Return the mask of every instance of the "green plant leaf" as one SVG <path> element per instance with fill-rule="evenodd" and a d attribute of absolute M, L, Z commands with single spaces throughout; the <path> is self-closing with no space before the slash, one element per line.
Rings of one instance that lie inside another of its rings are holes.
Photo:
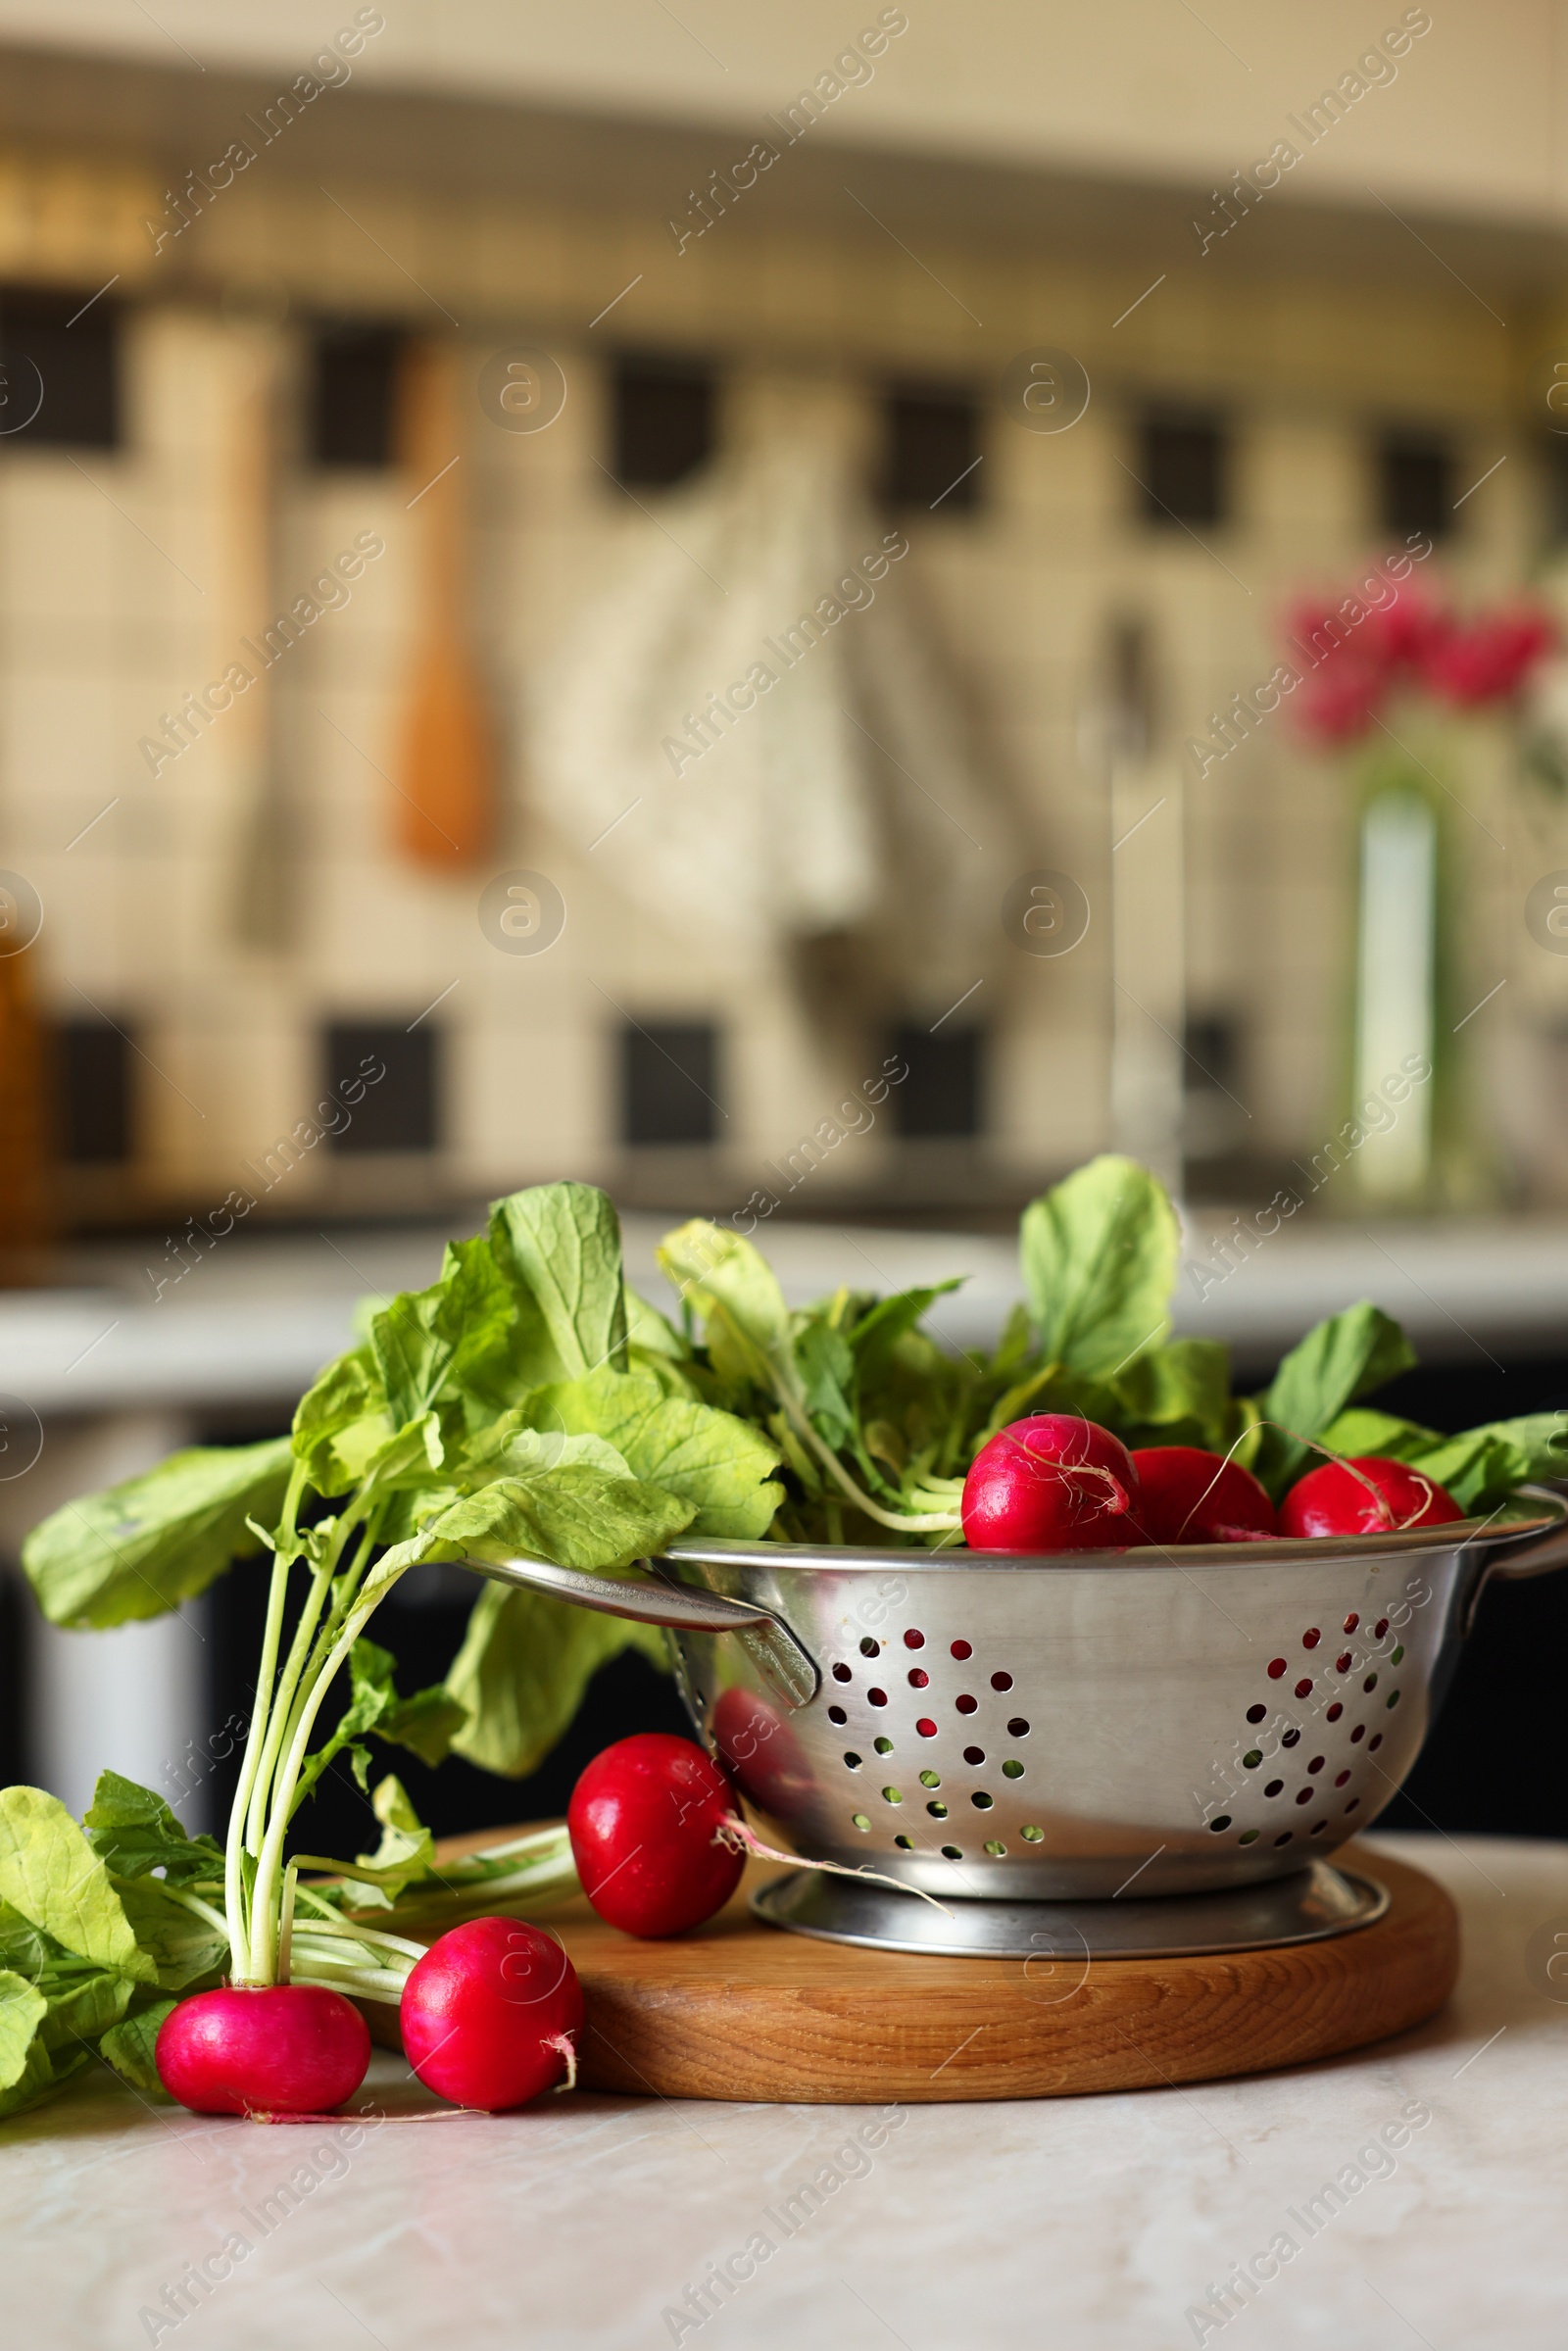
<path fill-rule="evenodd" d="M 401 1294 L 370 1320 L 370 1345 L 393 1423 L 400 1431 L 420 1419 L 444 1393 L 459 1393 L 466 1381 L 475 1378 L 489 1387 L 504 1376 L 510 1353 L 513 1301 L 489 1248 L 482 1239 L 448 1245 L 441 1281 L 423 1292 Z"/>
<path fill-rule="evenodd" d="M 673 1494 L 696 1510 L 687 1531 L 695 1535 L 757 1539 L 767 1532 L 783 1493 L 771 1476 L 780 1458 L 777 1447 L 753 1425 L 732 1414 L 687 1399 L 667 1396 L 651 1376 L 621 1375 L 604 1367 L 578 1382 L 555 1384 L 533 1394 L 522 1408 L 546 1428 L 598 1437 L 613 1447 L 630 1477 Z"/>
<path fill-rule="evenodd" d="M 1416 1358 L 1397 1324 L 1369 1301 L 1362 1301 L 1319 1323 L 1282 1361 L 1266 1394 L 1257 1400 L 1264 1419 L 1276 1425 L 1264 1431 L 1254 1471 L 1276 1501 L 1313 1457 L 1309 1441 L 1319 1439 L 1345 1408 L 1413 1365 Z"/>
<path fill-rule="evenodd" d="M 746 1238 L 697 1218 L 666 1235 L 659 1249 L 659 1261 L 670 1284 L 704 1321 L 708 1346 L 714 1367 L 722 1377 L 774 1390 L 780 1375 L 789 1380 L 791 1317 L 776 1277 L 759 1250 Z"/>
<path fill-rule="evenodd" d="M 368 1347 L 359 1347 L 342 1356 L 326 1367 L 297 1405 L 290 1441 L 294 1454 L 304 1465 L 312 1486 L 325 1496 L 345 1494 L 362 1479 L 367 1463 L 393 1431 L 385 1394 Z"/>
<path fill-rule="evenodd" d="M 607 1362 L 624 1370 L 627 1327 L 618 1217 L 608 1196 L 592 1186 L 564 1182 L 522 1190 L 492 1205 L 489 1246 L 511 1291 L 517 1319 L 511 1358 L 521 1383 L 532 1387 L 554 1379 L 581 1377 Z"/>
<path fill-rule="evenodd" d="M 1483 1425 L 1451 1437 L 1363 1407 L 1343 1411 L 1321 1434 L 1322 1443 L 1346 1455 L 1377 1455 L 1405 1461 L 1444 1487 L 1467 1515 L 1485 1515 L 1498 1506 L 1522 1484 L 1568 1475 L 1568 1415 L 1556 1410 Z"/>
<path fill-rule="evenodd" d="M 840 1331 L 819 1320 L 808 1316 L 798 1330 L 794 1344 L 794 1356 L 804 1403 L 820 1437 L 838 1452 L 850 1448 L 858 1426 L 849 1395 L 855 1384 L 856 1359 L 849 1342 Z"/>
<path fill-rule="evenodd" d="M 1025 1209 L 1019 1233 L 1023 1282 L 1044 1358 L 1089 1377 L 1109 1378 L 1121 1372 L 1140 1351 L 1166 1337 L 1179 1254 L 1179 1226 L 1166 1194 L 1153 1176 L 1128 1158 L 1103 1154 L 1078 1170 Z"/>
<path fill-rule="evenodd" d="M 0 1897 L 74 1955 L 144 1982 L 154 1980 L 154 1963 L 138 1948 L 136 1935 L 105 1864 L 64 1805 L 43 1790 L 15 1785 L 0 1791 Z"/>
<path fill-rule="evenodd" d="M 0 2089 L 8 2089 L 24 2076 L 38 2029 L 48 2011 L 49 2002 L 32 1984 L 9 1969 L 0 1972 Z"/>
<path fill-rule="evenodd" d="M 410 1750 L 431 1769 L 440 1763 L 451 1750 L 452 1741 L 466 1720 L 465 1707 L 453 1697 L 445 1683 L 428 1686 L 405 1698 L 399 1698 L 381 1714 L 372 1726 L 375 1737 Z"/>
<path fill-rule="evenodd" d="M 147 1472 L 59 1509 L 30 1532 L 23 1546 L 23 1564 L 44 1615 L 56 1625 L 104 1629 L 164 1614 L 204 1591 L 237 1557 L 254 1553 L 259 1543 L 245 1522 L 252 1515 L 266 1524 L 276 1520 L 288 1481 L 292 1455 L 289 1438 L 242 1446 L 186 1448 Z"/>
<path fill-rule="evenodd" d="M 399 1779 L 388 1774 L 376 1785 L 371 1806 L 382 1827 L 382 1837 L 375 1852 L 358 1856 L 357 1866 L 388 1905 L 410 1885 L 426 1879 L 433 1871 L 434 1836 L 420 1821 Z"/>
<path fill-rule="evenodd" d="M 454 1751 L 503 1776 L 519 1776 L 554 1745 L 574 1715 L 587 1681 L 600 1663 L 630 1644 L 664 1663 L 662 1639 L 645 1629 L 520 1592 L 489 1587 L 477 1600 L 462 1648 L 446 1680 L 449 1696 L 464 1710 L 464 1726 L 451 1740 Z M 692 1522 L 695 1506 L 662 1487 L 615 1475 L 586 1460 L 564 1461 L 497 1481 L 444 1513 L 403 1549 L 423 1557 L 503 1559 L 520 1554 L 584 1569 L 623 1567 L 658 1550 Z M 395 1564 L 389 1552 L 377 1573 Z"/>
<path fill-rule="evenodd" d="M 937 1298 L 960 1288 L 967 1277 L 958 1276 L 928 1286 L 914 1288 L 879 1299 L 858 1318 L 846 1335 L 854 1359 L 855 1377 L 861 1389 L 869 1389 L 885 1378 L 899 1341 L 915 1328 Z M 1027 1350 L 1027 1323 L 1019 1312 L 1017 1322 Z"/>
<path fill-rule="evenodd" d="M 181 1885 L 205 1880 L 222 1884 L 225 1860 L 221 1848 L 208 1836 L 189 1837 L 163 1797 L 108 1769 L 101 1773 L 82 1825 L 89 1845 L 119 1879 L 135 1878 L 160 1869 L 169 1883 Z"/>
<path fill-rule="evenodd" d="M 102 2033 L 100 2052 L 128 2083 L 157 2102 L 173 2103 L 164 2088 L 156 2065 L 156 2043 L 160 2029 L 176 2004 L 172 1999 L 164 1999 L 138 2011 Z"/>
<path fill-rule="evenodd" d="M 1223 1451 L 1230 1400 L 1229 1350 L 1222 1343 L 1204 1340 L 1181 1340 L 1152 1348 L 1135 1358 L 1113 1384 L 1118 1431 L 1131 1445 L 1191 1445 Z"/>
<path fill-rule="evenodd" d="M 690 1362 L 692 1350 L 683 1337 L 661 1311 L 641 1296 L 630 1284 L 625 1283 L 623 1295 L 629 1347 L 644 1354 L 665 1359 L 672 1363 Z"/>
<path fill-rule="evenodd" d="M 1341 1455 L 1375 1455 L 1403 1461 L 1449 1442 L 1442 1434 L 1415 1423 L 1366 1407 L 1352 1407 L 1342 1412 L 1317 1433 L 1322 1444 Z"/>
<path fill-rule="evenodd" d="M 433 1472 L 442 1467 L 446 1456 L 437 1412 L 430 1410 L 385 1438 L 366 1461 L 360 1481 L 384 1493 L 403 1488 L 423 1488 L 431 1485 Z"/>
<path fill-rule="evenodd" d="M 591 1677 L 602 1665 L 628 1648 L 638 1649 L 660 1670 L 668 1671 L 668 1656 L 662 1631 L 576 1608 L 542 1594 L 490 1585 L 481 1595 L 470 1618 L 465 1641 L 447 1679 L 449 1688 L 464 1703 L 467 1727 L 454 1741 L 455 1750 L 476 1765 L 504 1777 L 519 1778 L 534 1770 L 571 1725 Z"/>
<path fill-rule="evenodd" d="M 194 1913 L 163 1888 L 163 1883 L 153 1876 L 115 1881 L 115 1888 L 144 1960 L 152 1964 L 137 1980 L 146 1981 L 149 1973 L 161 1989 L 172 1993 L 205 1987 L 204 1980 L 216 1981 L 228 1959 L 227 1930 Z"/>
<path fill-rule="evenodd" d="M 456 1560 L 468 1554 L 499 1561 L 521 1554 L 582 1569 L 620 1568 L 655 1552 L 692 1522 L 694 1506 L 660 1487 L 617 1476 L 589 1461 L 566 1460 L 501 1478 L 442 1512 L 413 1538 L 385 1552 L 366 1588 L 393 1580 L 404 1568 L 427 1559 Z"/>
<path fill-rule="evenodd" d="M 38 2039 L 50 2051 L 68 2051 L 84 2042 L 95 2042 L 103 2032 L 122 2019 L 139 1986 L 129 1979 L 111 1971 L 96 1971 L 70 1984 L 62 1981 L 51 1985 L 47 2014 L 39 2028 Z"/>

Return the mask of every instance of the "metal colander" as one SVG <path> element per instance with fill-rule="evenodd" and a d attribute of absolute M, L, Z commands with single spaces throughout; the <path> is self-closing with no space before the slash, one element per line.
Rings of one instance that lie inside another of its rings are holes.
<path fill-rule="evenodd" d="M 1375 1819 L 1408 1774 L 1449 1682 L 1485 1582 L 1542 1574 L 1568 1562 L 1568 1513 L 1553 1494 L 1531 1489 L 1540 1516 L 1378 1536 L 1044 1556 L 712 1542 L 676 1543 L 647 1575 L 612 1581 L 536 1562 L 467 1563 L 483 1574 L 669 1630 L 680 1690 L 700 1736 L 725 1762 L 769 1833 L 807 1857 L 863 1866 L 943 1898 L 1058 1902 L 1215 1892 L 1283 1877 L 1325 1855 Z"/>

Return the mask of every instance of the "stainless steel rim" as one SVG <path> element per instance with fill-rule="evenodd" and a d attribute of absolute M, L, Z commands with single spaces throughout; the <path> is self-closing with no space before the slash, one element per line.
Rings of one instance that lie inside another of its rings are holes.
<path fill-rule="evenodd" d="M 1041 1902 L 963 1897 L 949 1905 L 951 1916 L 914 1895 L 804 1869 L 783 1874 L 750 1896 L 752 1910 L 767 1924 L 818 1939 L 912 1954 L 1019 1959 L 1046 2003 L 1069 1997 L 1094 1960 L 1200 1956 L 1324 1940 L 1372 1925 L 1387 1912 L 1392 1897 L 1369 1874 L 1317 1864 L 1290 1876 L 1228 1890 L 1146 1899 Z"/>
<path fill-rule="evenodd" d="M 961 1547 L 928 1549 L 898 1546 L 825 1546 L 720 1539 L 673 1541 L 661 1556 L 671 1565 L 724 1565 L 763 1568 L 822 1568 L 840 1572 L 923 1574 L 976 1571 L 1028 1572 L 1051 1567 L 1107 1575 L 1157 1568 L 1162 1561 L 1182 1573 L 1205 1567 L 1252 1566 L 1297 1572 L 1312 1564 L 1436 1549 L 1449 1551 L 1514 1543 L 1560 1528 L 1566 1512 L 1561 1496 L 1541 1494 L 1542 1514 L 1526 1519 L 1474 1519 L 1388 1534 L 1173 1546 L 1146 1545 L 1116 1551 L 1081 1550 L 1055 1553 L 974 1551 Z"/>

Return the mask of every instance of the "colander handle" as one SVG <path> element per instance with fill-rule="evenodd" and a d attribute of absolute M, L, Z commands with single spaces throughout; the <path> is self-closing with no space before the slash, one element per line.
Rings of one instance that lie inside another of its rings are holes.
<path fill-rule="evenodd" d="M 1554 1571 L 1568 1564 L 1568 1515 L 1564 1515 L 1557 1526 L 1516 1551 L 1498 1553 L 1493 1559 L 1488 1580 L 1524 1580 Z M 1526 1486 L 1519 1492 L 1548 1501 L 1561 1508 L 1563 1495 L 1549 1490 Z"/>
<path fill-rule="evenodd" d="M 1473 1588 L 1462 1619 L 1461 1632 L 1466 1640 L 1470 1637 L 1484 1592 L 1494 1580 L 1527 1580 L 1568 1566 L 1568 1514 L 1564 1515 L 1553 1529 L 1510 1552 L 1494 1552 Z M 1563 1496 L 1549 1489 L 1528 1486 L 1518 1489 L 1521 1494 L 1548 1502 L 1555 1508 L 1562 1509 Z"/>
<path fill-rule="evenodd" d="M 819 1670 L 790 1629 L 767 1610 L 710 1592 L 670 1584 L 653 1575 L 611 1578 L 523 1557 L 497 1562 L 468 1557 L 457 1563 L 490 1580 L 541 1592 L 578 1606 L 633 1622 L 657 1625 L 674 1630 L 736 1634 L 774 1691 L 794 1709 L 808 1704 L 820 1686 Z"/>

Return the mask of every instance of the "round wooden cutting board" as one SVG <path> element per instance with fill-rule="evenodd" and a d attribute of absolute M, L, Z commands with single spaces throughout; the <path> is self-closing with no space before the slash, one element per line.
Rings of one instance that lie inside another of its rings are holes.
<path fill-rule="evenodd" d="M 1376 1923 L 1327 1940 L 1216 1956 L 1080 1960 L 1073 1963 L 915 1956 L 811 1939 L 760 1924 L 745 1897 L 779 1866 L 754 1863 L 726 1910 L 689 1936 L 640 1942 L 598 1921 L 581 1897 L 540 1914 L 577 1967 L 587 2004 L 578 2079 L 588 2089 L 744 2101 L 859 2103 L 951 2101 L 1044 2096 L 1187 2082 L 1308 2062 L 1385 2037 L 1424 2021 L 1446 2002 L 1457 1976 L 1458 1919 L 1447 1893 L 1416 1868 L 1350 1847 L 1334 1858 L 1388 1887 L 1391 1907 Z M 397 2045 L 391 2011 L 372 2021 L 376 2036 Z M 445 1851 L 471 1849 L 506 1833 L 451 1840 Z"/>

